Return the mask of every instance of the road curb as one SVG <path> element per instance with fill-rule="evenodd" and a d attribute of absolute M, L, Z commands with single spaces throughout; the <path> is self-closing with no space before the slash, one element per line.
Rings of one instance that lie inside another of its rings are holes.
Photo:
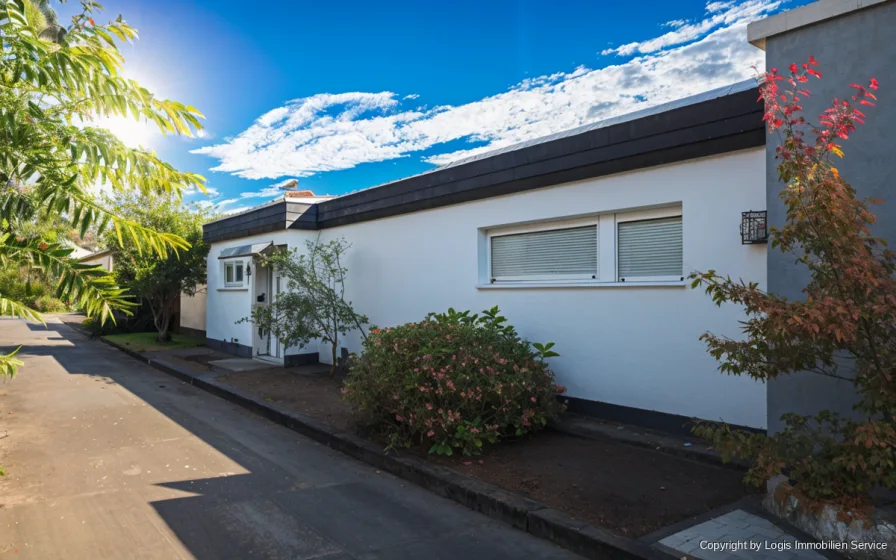
<path fill-rule="evenodd" d="M 363 462 L 416 484 L 438 495 L 456 502 L 468 508 L 591 559 L 635 559 L 668 560 L 673 557 L 646 544 L 576 520 L 541 503 L 467 476 L 447 468 L 432 464 L 415 457 L 404 457 L 384 452 L 382 447 L 351 433 L 340 430 L 305 415 L 288 410 L 217 381 L 192 373 L 162 359 L 149 359 L 102 337 L 102 341 L 159 370 L 226 400 Z"/>
<path fill-rule="evenodd" d="M 111 341 L 104 336 L 100 336 L 95 338 L 96 339 L 123 352 L 133 358 L 143 363 L 147 364 L 151 363 L 149 359 L 135 351 L 131 350 L 124 346 Z M 81 331 L 84 335 L 90 336 L 87 332 Z M 74 330 L 80 330 L 79 328 Z"/>

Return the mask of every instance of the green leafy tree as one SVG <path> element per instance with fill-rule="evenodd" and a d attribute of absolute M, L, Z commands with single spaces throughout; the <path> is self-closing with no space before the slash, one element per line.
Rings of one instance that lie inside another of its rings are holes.
<path fill-rule="evenodd" d="M 82 0 L 82 9 L 67 28 L 45 33 L 47 27 L 58 26 L 45 1 L 0 0 L 0 36 L 3 53 L 0 59 L 0 268 L 25 267 L 41 270 L 56 279 L 56 298 L 77 303 L 89 315 L 104 323 L 116 309 L 126 312 L 133 303 L 104 270 L 71 260 L 71 248 L 22 229 L 23 222 L 64 219 L 83 236 L 89 229 L 114 231 L 117 243 L 122 246 L 126 238 L 135 246 L 163 257 L 172 252 L 189 248 L 189 242 L 174 234 L 149 228 L 115 213 L 95 200 L 96 185 L 107 184 L 116 192 L 134 192 L 147 197 L 160 192 L 176 196 L 186 188 L 205 189 L 202 176 L 177 170 L 149 150 L 129 148 L 109 131 L 89 125 L 99 118 L 117 116 L 155 123 L 162 132 L 189 135 L 200 127 L 198 110 L 174 101 L 159 99 L 134 80 L 123 77 L 123 58 L 117 44 L 135 39 L 138 33 L 120 18 L 101 26 L 92 17 L 102 8 L 94 1 Z M 8 296 L 0 285 L 0 314 L 41 321 L 40 315 L 23 302 Z M 19 364 L 12 354 L 0 357 L 0 374 L 13 374 Z"/>
<path fill-rule="evenodd" d="M 280 252 L 263 259 L 264 264 L 272 267 L 287 280 L 287 290 L 266 306 L 256 308 L 251 316 L 238 322 L 252 322 L 260 328 L 276 336 L 285 347 L 303 347 L 313 340 L 322 339 L 331 345 L 331 364 L 330 376 L 334 375 L 339 363 L 338 352 L 340 337 L 356 329 L 367 339 L 362 326 L 368 323 L 367 317 L 355 312 L 350 302 L 344 300 L 345 289 L 344 282 L 348 270 L 343 264 L 346 252 L 351 247 L 343 237 L 322 244 L 319 240 L 306 242 L 307 253 L 302 253 L 297 249 L 287 252 Z"/>
<path fill-rule="evenodd" d="M 112 248 L 114 267 L 114 276 L 118 284 L 144 301 L 151 309 L 155 326 L 158 333 L 157 340 L 164 343 L 171 340 L 169 332 L 176 304 L 181 294 L 195 295 L 197 285 L 206 283 L 207 258 L 209 247 L 203 240 L 202 226 L 209 216 L 199 207 L 182 205 L 177 197 L 170 195 L 156 195 L 146 196 L 136 193 L 119 193 L 111 205 L 118 215 L 151 229 L 175 234 L 189 243 L 190 248 L 164 255 L 144 250 L 138 244 L 126 239 L 122 245 L 116 244 L 117 240 L 114 231 L 107 232 L 105 238 L 106 245 Z"/>
<path fill-rule="evenodd" d="M 39 38 L 55 42 L 60 42 L 64 37 L 67 32 L 65 28 L 58 24 L 57 17 L 55 11 L 50 4 L 49 0 L 29 0 L 23 3 L 25 18 L 30 28 L 36 33 Z M 60 3 L 64 3 L 64 0 L 60 0 Z"/>

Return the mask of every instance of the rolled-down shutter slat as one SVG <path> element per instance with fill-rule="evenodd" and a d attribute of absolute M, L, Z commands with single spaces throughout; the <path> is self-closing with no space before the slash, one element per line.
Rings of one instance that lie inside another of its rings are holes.
<path fill-rule="evenodd" d="M 618 272 L 620 279 L 636 279 L 640 277 L 681 277 L 683 272 L 682 221 L 680 217 L 618 223 Z"/>
<path fill-rule="evenodd" d="M 491 278 L 539 276 L 596 275 L 598 263 L 598 237 L 596 225 L 582 227 L 497 236 L 491 237 Z"/>

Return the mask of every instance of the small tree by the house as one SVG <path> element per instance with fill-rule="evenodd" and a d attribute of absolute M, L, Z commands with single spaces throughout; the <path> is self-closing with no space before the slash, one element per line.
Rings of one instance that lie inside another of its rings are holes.
<path fill-rule="evenodd" d="M 184 205 L 178 197 L 165 195 L 145 196 L 119 192 L 112 204 L 118 214 L 143 226 L 178 236 L 187 242 L 188 248 L 169 252 L 164 256 L 145 250 L 125 236 L 119 240 L 120 232 L 114 229 L 105 234 L 105 245 L 112 248 L 113 258 L 113 273 L 119 284 L 144 301 L 151 310 L 158 341 L 163 343 L 171 340 L 170 331 L 176 304 L 181 294 L 194 295 L 198 285 L 206 284 L 206 261 L 209 249 L 202 237 L 202 226 L 209 216 L 201 207 Z"/>
<path fill-rule="evenodd" d="M 277 271 L 286 281 L 287 290 L 277 296 L 269 305 L 256 307 L 250 318 L 243 318 L 241 322 L 250 321 L 259 328 L 276 336 L 283 346 L 303 348 L 313 340 L 321 339 L 331 346 L 331 363 L 330 376 L 334 375 L 341 362 L 338 353 L 341 337 L 356 329 L 366 338 L 363 327 L 368 321 L 367 317 L 355 312 L 350 302 L 345 300 L 345 279 L 347 272 L 344 262 L 346 253 L 350 246 L 342 237 L 324 243 L 319 240 L 306 242 L 306 252 L 301 252 L 297 249 L 276 253 L 267 257 L 260 257 L 263 263 Z"/>
<path fill-rule="evenodd" d="M 893 377 L 896 372 L 896 256 L 871 230 L 876 218 L 868 208 L 878 200 L 860 200 L 833 163 L 844 154 L 840 145 L 866 117 L 857 106 L 872 106 L 878 84 L 873 78 L 867 86 L 852 84 L 853 96 L 835 100 L 820 116 L 818 125 L 810 124 L 801 114 L 801 101 L 810 94 L 805 85 L 810 76 L 821 77 L 811 56 L 807 64 L 791 65 L 787 79 L 772 68 L 760 81 L 761 96 L 766 108 L 765 121 L 770 132 L 779 131 L 782 139 L 777 151 L 780 179 L 785 186 L 780 196 L 786 208 L 786 224 L 770 231 L 771 247 L 794 255 L 796 262 L 810 273 L 804 300 L 796 301 L 761 291 L 757 285 L 719 276 L 713 271 L 693 275 L 694 287 L 702 285 L 718 305 L 728 302 L 743 305 L 748 317 L 743 323 L 743 341 L 707 333 L 702 336 L 710 354 L 720 361 L 721 372 L 767 381 L 789 373 L 805 371 L 852 380 L 860 397 L 854 417 L 845 418 L 826 410 L 815 416 L 783 415 L 785 429 L 772 436 L 757 435 L 708 424 L 697 427 L 697 433 L 712 438 L 723 453 L 754 460 L 749 478 L 758 485 L 782 473 L 793 482 L 792 490 L 813 504 L 832 503 L 861 512 L 870 502 L 869 492 L 878 487 L 896 489 L 896 384 Z"/>

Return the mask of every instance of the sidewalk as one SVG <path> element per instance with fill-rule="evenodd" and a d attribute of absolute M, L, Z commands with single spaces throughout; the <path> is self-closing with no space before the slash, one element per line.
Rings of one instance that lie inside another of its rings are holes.
<path fill-rule="evenodd" d="M 666 528 L 645 538 L 656 548 L 678 555 L 685 555 L 706 560 L 745 559 L 808 559 L 841 558 L 833 552 L 824 554 L 811 550 L 802 550 L 799 543 L 810 543 L 814 540 L 773 517 L 753 501 L 733 505 L 704 517 Z"/>

